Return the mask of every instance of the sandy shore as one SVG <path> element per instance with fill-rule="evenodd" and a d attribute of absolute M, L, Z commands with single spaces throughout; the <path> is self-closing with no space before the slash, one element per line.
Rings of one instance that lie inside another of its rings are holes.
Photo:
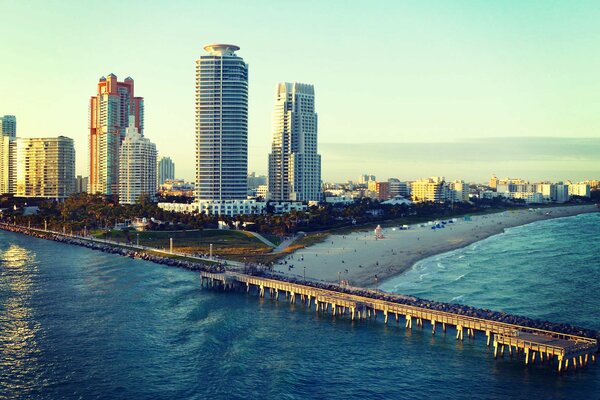
<path fill-rule="evenodd" d="M 368 232 L 358 232 L 347 235 L 332 235 L 324 242 L 299 250 L 285 260 L 288 264 L 276 265 L 275 270 L 289 274 L 333 282 L 346 279 L 351 285 L 372 287 L 409 269 L 415 262 L 428 257 L 466 246 L 472 243 L 503 232 L 505 228 L 523 225 L 536 221 L 599 211 L 595 205 L 544 208 L 537 212 L 528 210 L 508 211 L 487 215 L 473 216 L 470 221 L 460 218 L 451 223 L 447 223 L 443 229 L 431 229 L 430 225 L 423 224 L 411 225 L 409 230 L 402 230 L 395 228 L 385 228 L 383 232 L 384 238 L 376 240 L 372 230 Z"/>

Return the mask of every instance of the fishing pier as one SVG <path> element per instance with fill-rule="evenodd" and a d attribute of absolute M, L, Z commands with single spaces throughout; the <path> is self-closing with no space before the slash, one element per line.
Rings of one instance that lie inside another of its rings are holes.
<path fill-rule="evenodd" d="M 590 362 L 595 362 L 598 349 L 598 341 L 592 338 L 546 330 L 432 309 L 376 298 L 380 292 L 361 289 L 361 295 L 334 289 L 276 279 L 272 277 L 263 277 L 234 272 L 213 273 L 202 271 L 201 276 L 202 285 L 225 290 L 254 291 L 261 297 L 269 297 L 278 302 L 283 293 L 286 300 L 293 304 L 299 301 L 308 308 L 315 307 L 316 312 L 329 313 L 333 316 L 347 316 L 352 320 L 376 319 L 379 314 L 386 325 L 392 317 L 399 325 L 401 318 L 406 329 L 412 329 L 414 322 L 417 328 L 424 329 L 427 321 L 433 335 L 439 329 L 445 334 L 449 326 L 456 331 L 456 340 L 462 341 L 466 332 L 467 338 L 474 338 L 476 331 L 486 334 L 486 346 L 493 346 L 494 358 L 508 356 L 518 358 L 523 356 L 525 364 L 544 363 L 556 363 L 557 372 L 586 367 Z M 411 299 L 410 297 L 385 293 L 388 298 Z"/>

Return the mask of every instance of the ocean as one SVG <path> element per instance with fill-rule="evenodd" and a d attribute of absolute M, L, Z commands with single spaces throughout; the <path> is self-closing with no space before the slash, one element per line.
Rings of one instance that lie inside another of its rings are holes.
<path fill-rule="evenodd" d="M 388 398 L 417 399 L 469 399 L 600 398 L 600 364 L 558 375 L 554 369 L 540 364 L 528 367 L 508 357 L 494 360 L 482 334 L 458 344 L 451 331 L 433 336 L 429 328 L 408 330 L 394 322 L 386 326 L 380 321 L 357 321 L 325 315 L 285 302 L 259 298 L 254 294 L 220 292 L 201 288 L 198 273 L 0 231 L 0 398 L 216 399 L 257 398 L 309 399 Z M 600 234 L 600 214 L 590 214 L 520 226 L 465 248 L 419 262 L 410 271 L 381 285 L 383 289 L 443 301 L 452 301 L 600 329 L 600 281 L 600 255 L 597 245 Z"/>

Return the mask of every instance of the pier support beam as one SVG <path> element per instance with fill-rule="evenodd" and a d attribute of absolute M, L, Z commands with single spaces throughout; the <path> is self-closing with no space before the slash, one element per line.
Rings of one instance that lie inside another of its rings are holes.
<path fill-rule="evenodd" d="M 491 332 L 488 330 L 486 330 L 487 341 L 487 345 L 488 347 L 490 346 L 491 336 Z"/>
<path fill-rule="evenodd" d="M 525 365 L 528 365 L 529 363 L 529 348 L 526 347 L 525 350 Z"/>
<path fill-rule="evenodd" d="M 558 356 L 558 372 L 560 373 L 562 370 L 563 361 L 563 357 L 562 356 Z"/>
<path fill-rule="evenodd" d="M 434 319 L 431 320 L 432 331 L 432 335 L 435 335 L 436 325 L 436 320 Z"/>
<path fill-rule="evenodd" d="M 457 332 L 456 339 L 457 340 L 463 341 L 463 335 L 464 335 L 463 331 L 463 327 L 460 325 L 459 324 L 456 328 Z"/>
<path fill-rule="evenodd" d="M 411 329 L 412 329 L 412 316 L 407 314 L 405 317 L 406 319 L 406 328 Z"/>
<path fill-rule="evenodd" d="M 386 310 L 384 310 L 384 322 L 387 326 L 388 320 L 388 311 Z"/>

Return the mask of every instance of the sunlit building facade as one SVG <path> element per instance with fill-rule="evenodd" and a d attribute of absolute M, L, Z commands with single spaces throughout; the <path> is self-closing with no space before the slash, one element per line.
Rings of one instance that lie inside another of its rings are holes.
<path fill-rule="evenodd" d="M 317 115 L 315 111 L 315 98 L 313 85 L 298 83 L 286 83 L 278 83 L 277 89 L 273 120 L 273 138 L 272 149 L 268 159 L 268 187 L 270 199 L 277 201 L 320 201 L 322 197 L 321 190 L 321 158 L 317 151 Z"/>
<path fill-rule="evenodd" d="M 12 138 L 16 138 L 16 117 L 13 115 L 5 115 L 0 118 L 0 136 L 7 136 Z"/>
<path fill-rule="evenodd" d="M 134 116 L 135 126 L 142 137 L 144 132 L 144 104 L 143 97 L 134 97 L 134 80 L 128 76 L 123 82 L 119 82 L 113 73 L 105 77 L 101 77 L 97 85 L 97 95 L 91 97 L 89 107 L 89 125 L 90 129 L 89 146 L 89 193 L 111 195 L 118 194 L 119 158 L 119 147 L 125 136 L 129 123 L 129 117 Z"/>
<path fill-rule="evenodd" d="M 213 44 L 203 47 L 207 53 L 196 60 L 196 100 L 195 104 L 196 154 L 196 201 L 205 201 L 219 202 L 231 200 L 247 200 L 248 130 L 248 67 L 242 58 L 235 54 L 239 47 L 227 44 Z"/>
<path fill-rule="evenodd" d="M 157 157 L 157 152 L 155 144 L 148 139 L 143 137 L 135 125 L 134 117 L 130 116 L 130 126 L 127 128 L 125 137 L 120 147 L 119 160 L 119 203 L 124 204 L 135 204 L 141 196 L 146 195 L 154 202 L 157 189 L 156 175 Z"/>
<path fill-rule="evenodd" d="M 20 138 L 16 140 L 16 181 L 15 196 L 22 197 L 32 197 L 62 200 L 75 192 L 75 152 L 73 140 L 63 136 L 55 138 Z"/>
<path fill-rule="evenodd" d="M 413 202 L 444 202 L 446 199 L 446 186 L 444 177 L 432 177 L 430 178 L 422 179 L 411 183 L 411 196 Z"/>
<path fill-rule="evenodd" d="M 163 184 L 168 180 L 175 180 L 175 165 L 173 161 L 172 161 L 170 157 L 162 157 L 158 163 L 158 185 L 159 187 Z"/>

